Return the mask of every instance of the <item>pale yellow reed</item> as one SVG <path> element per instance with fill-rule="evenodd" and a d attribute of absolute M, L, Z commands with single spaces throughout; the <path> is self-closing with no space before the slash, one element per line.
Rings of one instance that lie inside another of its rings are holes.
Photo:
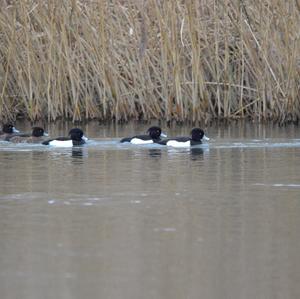
<path fill-rule="evenodd" d="M 76 120 L 97 118 L 102 120 L 157 119 L 184 121 L 209 121 L 213 119 L 249 118 L 258 120 L 297 121 L 300 115 L 300 0 L 266 0 L 262 1 L 248 0 L 143 0 L 63 0 L 28 0 L 24 1 L 2 0 L 0 12 L 0 119 L 7 120 L 22 115 L 32 120 L 66 118 Z"/>

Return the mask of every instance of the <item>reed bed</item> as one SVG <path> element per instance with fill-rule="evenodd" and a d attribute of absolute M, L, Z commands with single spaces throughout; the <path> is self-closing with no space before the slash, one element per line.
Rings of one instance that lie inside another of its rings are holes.
<path fill-rule="evenodd" d="M 126 121 L 132 119 L 158 119 L 197 122 L 208 122 L 214 119 L 225 119 L 248 118 L 260 121 L 271 120 L 281 122 L 298 121 L 300 114 L 299 94 L 300 86 L 300 4 L 299 0 L 266 0 L 262 1 L 250 0 L 143 0 L 50 0 L 46 1 L 38 0 L 0 0 L 0 117 L 2 121 L 25 117 L 31 120 L 46 119 L 50 121 L 59 118 L 77 120 L 92 119 Z"/>

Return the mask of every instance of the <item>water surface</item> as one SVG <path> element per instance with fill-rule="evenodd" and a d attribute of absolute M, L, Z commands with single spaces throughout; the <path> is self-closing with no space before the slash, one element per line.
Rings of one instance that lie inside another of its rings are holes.
<path fill-rule="evenodd" d="M 0 143 L 0 281 L 1 299 L 64 298 L 211 298 L 300 298 L 300 239 L 299 235 L 300 219 L 300 134 L 297 127 L 285 127 L 239 124 L 222 127 L 210 127 L 205 131 L 212 139 L 209 143 L 193 149 L 170 149 L 156 145 L 141 146 L 119 145 L 118 140 L 122 137 L 145 131 L 149 125 L 133 123 L 125 126 L 106 125 L 101 127 L 96 123 L 90 123 L 82 127 L 92 140 L 85 146 L 69 149 L 58 149 L 37 145 L 13 145 L 6 142 Z M 51 124 L 47 129 L 53 136 L 64 135 L 72 124 Z M 188 134 L 190 127 L 176 127 L 164 130 L 171 136 Z M 30 128 L 29 124 L 19 123 L 18 127 L 25 130 Z"/>

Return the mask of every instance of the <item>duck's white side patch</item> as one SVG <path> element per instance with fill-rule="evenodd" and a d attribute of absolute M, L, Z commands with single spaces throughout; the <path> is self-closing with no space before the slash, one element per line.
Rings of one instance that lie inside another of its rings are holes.
<path fill-rule="evenodd" d="M 49 145 L 59 147 L 72 147 L 73 145 L 73 144 L 72 140 L 66 140 L 62 141 L 58 140 L 54 140 L 50 142 Z"/>
<path fill-rule="evenodd" d="M 135 145 L 144 144 L 152 144 L 153 142 L 153 140 L 143 140 L 138 138 L 134 138 L 130 140 L 131 144 L 137 144 Z"/>
<path fill-rule="evenodd" d="M 180 142 L 175 140 L 171 140 L 167 142 L 167 146 L 176 147 L 190 147 L 191 145 L 190 141 L 182 142 Z"/>

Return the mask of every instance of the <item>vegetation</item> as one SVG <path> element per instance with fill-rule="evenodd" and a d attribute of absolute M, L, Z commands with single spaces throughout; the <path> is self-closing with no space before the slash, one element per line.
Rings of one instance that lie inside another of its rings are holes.
<path fill-rule="evenodd" d="M 300 0 L 222 0 L 125 0 L 49 0 L 45 1 L 33 0 L 16 1 L 12 0 L 0 0 L 0 119 L 5 120 L 23 116 L 32 120 L 43 118 L 50 120 L 65 118 L 76 120 L 96 118 L 103 120 L 160 119 L 196 122 L 227 118 L 246 118 L 284 122 L 298 120 L 300 116 L 300 40 Z"/>

